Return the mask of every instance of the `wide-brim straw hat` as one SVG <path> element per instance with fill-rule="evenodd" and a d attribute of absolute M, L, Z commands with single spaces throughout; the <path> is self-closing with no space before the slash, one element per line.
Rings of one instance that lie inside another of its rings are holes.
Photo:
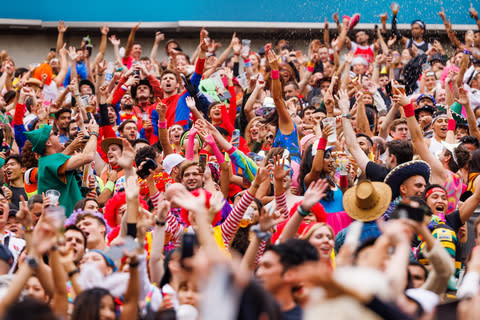
<path fill-rule="evenodd" d="M 387 209 L 391 201 L 392 192 L 390 187 L 386 184 L 382 182 L 372 182 L 368 180 L 364 180 L 357 185 L 347 190 L 343 197 L 343 205 L 345 210 L 350 217 L 354 219 L 366 222 L 378 219 Z"/>
<path fill-rule="evenodd" d="M 385 178 L 384 182 L 388 184 L 391 187 L 393 199 L 396 199 L 400 194 L 400 186 L 404 181 L 413 176 L 419 175 L 424 177 L 426 183 L 428 184 L 429 179 L 431 170 L 429 164 L 422 160 L 413 160 L 401 164 L 392 169 Z"/>
<path fill-rule="evenodd" d="M 108 149 L 110 145 L 115 144 L 120 146 L 120 148 L 123 148 L 123 140 L 120 138 L 115 137 L 111 137 L 103 140 L 102 140 L 100 145 L 102 150 L 105 154 L 108 153 Z"/>

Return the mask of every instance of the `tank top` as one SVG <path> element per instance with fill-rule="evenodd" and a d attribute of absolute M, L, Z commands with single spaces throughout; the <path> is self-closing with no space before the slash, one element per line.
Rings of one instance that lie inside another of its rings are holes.
<path fill-rule="evenodd" d="M 369 63 L 373 62 L 374 58 L 374 53 L 373 48 L 372 50 L 373 45 L 363 46 L 356 44 L 356 47 L 354 52 L 354 56 L 360 56 L 366 59 L 368 63 Z"/>
<path fill-rule="evenodd" d="M 431 153 L 435 156 L 438 156 L 436 155 L 444 149 L 443 145 L 434 138 L 430 139 L 431 142 L 430 143 L 429 149 Z"/>
<path fill-rule="evenodd" d="M 288 150 L 290 154 L 291 161 L 297 162 L 299 165 L 301 161 L 301 155 L 300 151 L 298 138 L 298 134 L 295 122 L 293 122 L 294 130 L 288 135 L 283 134 L 279 128 L 277 129 L 275 139 L 272 147 L 282 147 Z"/>
<path fill-rule="evenodd" d="M 419 52 L 419 54 L 427 52 L 429 48 L 429 44 L 424 41 L 423 41 L 420 43 L 418 43 L 412 40 L 413 39 L 408 39 L 406 48 L 411 48 L 413 44 L 414 45 L 416 46 Z"/>

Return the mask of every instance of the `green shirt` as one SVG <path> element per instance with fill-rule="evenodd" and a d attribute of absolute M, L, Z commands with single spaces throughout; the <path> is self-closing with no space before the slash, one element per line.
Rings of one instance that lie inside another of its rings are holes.
<path fill-rule="evenodd" d="M 80 188 L 75 177 L 74 171 L 69 171 L 62 174 L 63 168 L 61 168 L 71 157 L 61 153 L 58 153 L 47 156 L 40 157 L 38 165 L 38 195 L 50 189 L 54 189 L 60 192 L 61 195 L 59 200 L 59 204 L 65 207 L 66 216 L 69 217 L 72 213 L 75 204 L 82 199 Z"/>

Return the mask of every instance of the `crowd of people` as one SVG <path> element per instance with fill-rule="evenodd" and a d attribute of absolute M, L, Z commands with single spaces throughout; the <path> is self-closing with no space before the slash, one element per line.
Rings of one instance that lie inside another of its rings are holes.
<path fill-rule="evenodd" d="M 234 34 L 229 44 L 223 47 L 202 28 L 196 52 L 184 52 L 179 42 L 157 31 L 149 57 L 134 37 L 141 24 L 133 26 L 124 48 L 106 24 L 100 28 L 101 41 L 97 51 L 87 36 L 77 45 L 63 42 L 69 26 L 59 21 L 57 44 L 41 64 L 22 68 L 5 50 L 0 53 L 0 319 L 183 319 L 353 319 L 474 319 L 480 317 L 480 215 L 480 45 L 480 20 L 473 6 L 468 13 L 479 28 L 461 34 L 454 32 L 443 9 L 437 14 L 444 23 L 451 45 L 424 36 L 427 27 L 422 20 L 411 21 L 411 33 L 397 30 L 398 5 L 393 3 L 390 12 L 380 15 L 380 26 L 372 30 L 355 30 L 361 16 L 332 16 L 337 26 L 334 38 L 326 23 L 322 39 L 312 39 L 306 53 L 291 46 L 287 39 L 273 39 L 255 50 Z M 114 62 L 103 59 L 108 45 L 114 48 Z M 168 59 L 157 60 L 159 47 L 163 46 Z M 392 19 L 391 30 L 387 30 L 389 15 Z"/>

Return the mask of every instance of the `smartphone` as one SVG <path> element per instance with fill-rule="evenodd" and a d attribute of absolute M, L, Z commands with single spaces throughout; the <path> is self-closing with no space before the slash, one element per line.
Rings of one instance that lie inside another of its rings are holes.
<path fill-rule="evenodd" d="M 387 95 L 387 96 L 392 97 L 393 97 L 392 83 L 390 81 L 386 84 L 385 88 Z"/>
<path fill-rule="evenodd" d="M 236 129 L 235 129 L 232 134 L 232 140 L 231 138 L 232 144 L 232 145 L 236 147 L 237 149 L 239 146 L 240 130 Z"/>
<path fill-rule="evenodd" d="M 87 45 L 86 48 L 88 53 L 88 57 L 91 57 L 92 55 L 93 46 L 91 45 Z"/>
<path fill-rule="evenodd" d="M 397 207 L 392 213 L 390 218 L 393 219 L 408 219 L 419 222 L 423 222 L 425 213 L 427 210 L 421 206 L 415 207 L 413 207 L 405 203 L 400 203 Z"/>
<path fill-rule="evenodd" d="M 424 62 L 426 63 L 422 64 L 422 69 L 424 72 L 428 70 L 430 67 L 429 63 L 428 62 Z"/>
<path fill-rule="evenodd" d="M 153 160 L 151 159 L 147 159 L 149 160 L 146 160 L 141 170 L 137 171 L 138 176 L 143 179 L 144 179 L 150 175 L 150 169 L 153 170 L 154 170 L 158 167 L 157 163 Z"/>
<path fill-rule="evenodd" d="M 205 154 L 200 154 L 199 157 L 199 164 L 202 169 L 203 173 L 204 172 L 206 167 L 207 161 L 207 155 Z"/>
<path fill-rule="evenodd" d="M 225 91 L 225 92 L 222 93 L 224 94 L 219 95 L 220 100 L 223 102 L 223 101 L 231 99 L 232 97 L 229 91 Z"/>
<path fill-rule="evenodd" d="M 195 234 L 187 233 L 186 232 L 183 236 L 181 250 L 181 257 L 180 261 L 182 268 L 186 268 L 184 264 L 184 259 L 193 257 L 194 253 L 194 250 L 197 243 L 197 238 Z"/>

